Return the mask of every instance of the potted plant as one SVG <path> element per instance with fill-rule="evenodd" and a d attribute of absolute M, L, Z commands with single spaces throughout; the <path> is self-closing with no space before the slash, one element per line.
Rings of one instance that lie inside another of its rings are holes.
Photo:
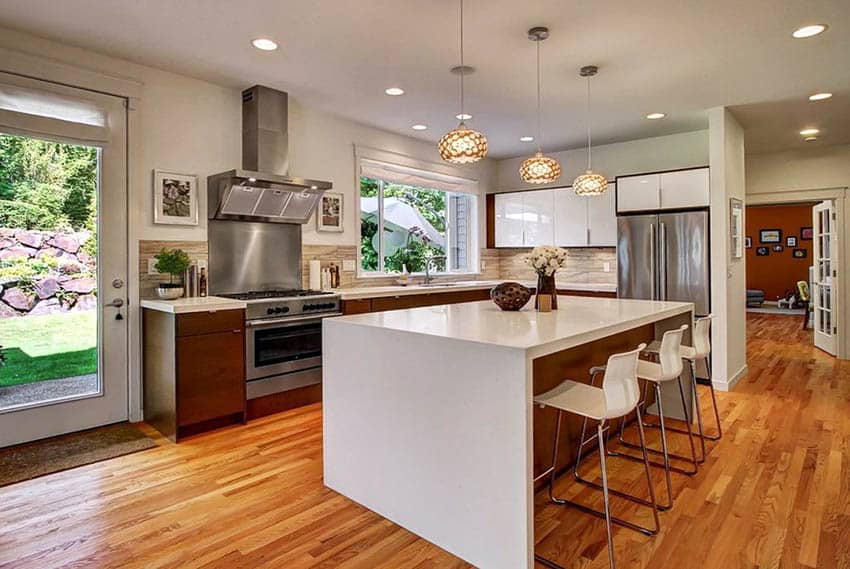
<path fill-rule="evenodd" d="M 538 275 L 537 292 L 537 300 L 536 304 L 539 308 L 540 304 L 539 300 L 541 296 L 551 296 L 551 309 L 557 309 L 557 293 L 555 279 L 555 274 L 558 269 L 563 268 L 566 264 L 567 258 L 567 254 L 565 250 L 559 247 L 549 246 L 537 246 L 525 258 L 525 262 L 533 268 Z"/>
<path fill-rule="evenodd" d="M 190 259 L 187 253 L 180 249 L 163 249 L 155 256 L 156 262 L 154 266 L 159 273 L 165 274 L 169 274 L 170 278 L 169 282 L 160 282 L 156 290 L 158 296 L 163 299 L 170 300 L 174 300 L 184 295 L 184 287 L 182 279 L 190 264 Z"/>

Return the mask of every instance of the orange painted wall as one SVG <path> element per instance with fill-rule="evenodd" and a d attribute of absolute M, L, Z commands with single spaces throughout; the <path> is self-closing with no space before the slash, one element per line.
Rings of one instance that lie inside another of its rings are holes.
<path fill-rule="evenodd" d="M 808 269 L 812 263 L 813 241 L 800 240 L 800 228 L 812 226 L 812 204 L 781 206 L 755 206 L 746 208 L 746 236 L 751 238 L 752 247 L 745 250 L 747 265 L 746 288 L 763 290 L 767 301 L 775 301 L 789 289 L 796 289 L 796 282 L 800 280 L 808 280 Z M 761 244 L 759 241 L 760 229 L 782 229 L 781 245 L 785 248 L 782 252 L 773 252 L 773 244 Z M 771 248 L 769 255 L 765 257 L 757 256 L 756 249 L 759 245 Z M 801 259 L 792 257 L 794 249 L 807 249 L 807 258 Z M 786 247 L 786 239 L 789 235 L 797 237 L 797 247 Z"/>

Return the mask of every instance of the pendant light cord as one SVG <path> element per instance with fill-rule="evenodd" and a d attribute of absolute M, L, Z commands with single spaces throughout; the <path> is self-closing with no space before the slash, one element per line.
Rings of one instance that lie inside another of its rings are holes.
<path fill-rule="evenodd" d="M 540 51 L 540 45 L 541 41 L 539 38 L 536 42 L 537 56 L 537 118 L 538 152 L 542 152 L 542 136 L 541 113 L 541 74 Z"/>
<path fill-rule="evenodd" d="M 588 148 L 587 157 L 587 170 L 591 171 L 591 132 L 590 97 L 590 82 L 591 76 L 587 75 L 586 96 L 586 116 L 587 138 L 587 144 Z"/>
<path fill-rule="evenodd" d="M 464 65 L 464 30 L 463 21 L 464 17 L 463 6 L 463 0 L 460 0 L 460 113 L 462 117 L 464 114 L 464 74 L 465 70 Z M 461 117 L 461 122 L 464 122 Z"/>

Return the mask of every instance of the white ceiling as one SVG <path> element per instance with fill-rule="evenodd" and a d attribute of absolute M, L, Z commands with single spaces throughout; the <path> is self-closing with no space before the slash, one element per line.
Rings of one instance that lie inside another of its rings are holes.
<path fill-rule="evenodd" d="M 553 36 L 543 44 L 545 150 L 581 147 L 584 135 L 584 82 L 577 75 L 581 65 L 598 64 L 601 74 L 593 80 L 595 143 L 605 143 L 706 128 L 706 108 L 731 105 L 747 128 L 748 151 L 762 152 L 801 143 L 795 132 L 815 121 L 825 131 L 818 145 L 850 141 L 850 3 L 846 0 L 721 0 L 703 1 L 661 0 L 625 1 L 595 0 L 466 0 L 466 62 L 478 69 L 467 82 L 467 110 L 475 116 L 472 125 L 487 134 L 493 157 L 521 155 L 534 149 L 532 144 L 518 142 L 520 135 L 535 133 L 534 45 L 525 38 L 528 27 L 547 25 Z M 55 0 L 0 0 L 0 24 L 134 61 L 238 87 L 261 83 L 287 91 L 306 104 L 368 124 L 433 141 L 456 123 L 458 85 L 449 68 L 458 63 L 457 0 L 246 0 L 147 0 L 139 2 L 100 0 L 62 0 L 60 10 Z M 819 37 L 794 41 L 791 30 L 811 22 L 829 23 L 830 29 Z M 269 36 L 281 44 L 277 52 L 259 52 L 250 46 L 251 38 Z M 827 90 L 837 95 L 830 101 L 809 104 L 807 94 Z M 389 98 L 382 92 L 389 86 L 402 86 L 408 94 Z M 658 110 L 669 115 L 661 121 L 647 121 L 642 116 Z M 420 134 L 409 129 L 414 122 L 426 122 L 430 128 Z"/>

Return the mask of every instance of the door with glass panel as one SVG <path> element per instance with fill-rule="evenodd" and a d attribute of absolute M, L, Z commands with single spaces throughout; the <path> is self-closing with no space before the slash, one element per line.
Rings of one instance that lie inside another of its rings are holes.
<path fill-rule="evenodd" d="M 813 207 L 813 267 L 812 298 L 814 317 L 814 345 L 832 355 L 836 354 L 837 315 L 838 313 L 836 303 L 837 298 L 836 287 L 838 283 L 836 258 L 837 254 L 836 208 L 833 201 L 825 201 Z"/>
<path fill-rule="evenodd" d="M 126 287 L 127 271 L 127 172 L 126 109 L 124 99 L 16 76 L 0 72 L 0 315 L 0 447 L 125 420 L 128 416 Z"/>

